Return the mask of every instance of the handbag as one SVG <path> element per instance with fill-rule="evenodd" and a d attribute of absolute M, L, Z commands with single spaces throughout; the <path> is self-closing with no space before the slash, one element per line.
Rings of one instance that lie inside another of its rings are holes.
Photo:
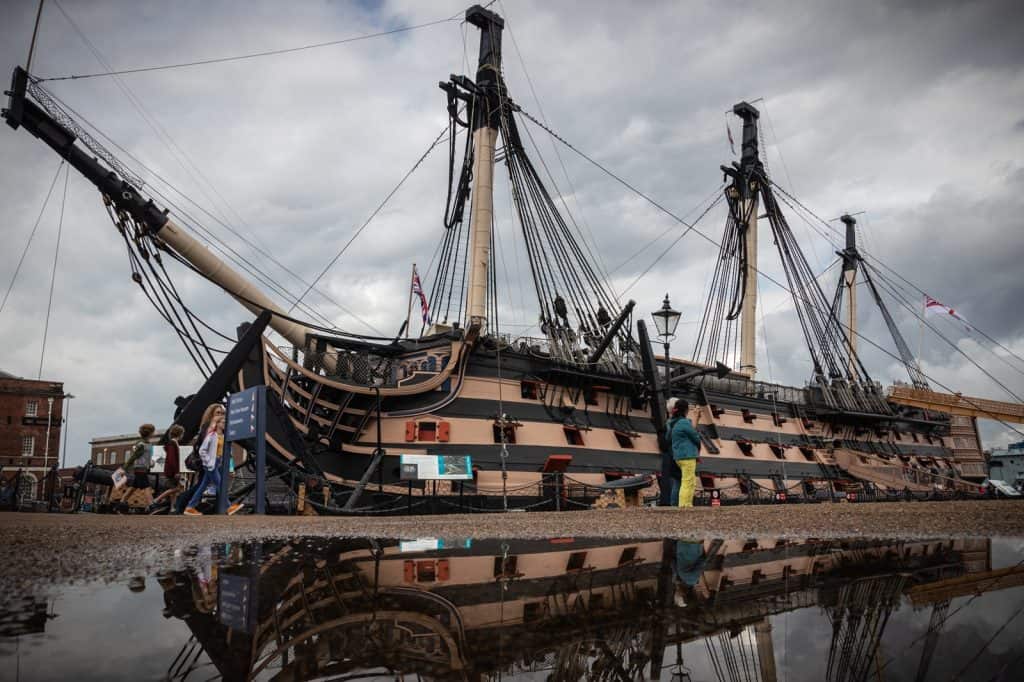
<path fill-rule="evenodd" d="M 188 470 L 197 473 L 203 472 L 203 465 L 197 449 L 193 448 L 192 452 L 185 458 L 185 465 Z"/>

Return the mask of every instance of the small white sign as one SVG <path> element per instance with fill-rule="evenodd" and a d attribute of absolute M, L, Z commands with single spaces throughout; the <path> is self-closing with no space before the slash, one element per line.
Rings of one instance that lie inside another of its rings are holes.
<path fill-rule="evenodd" d="M 119 468 L 112 473 L 112 479 L 115 489 L 119 489 L 125 485 L 127 479 L 127 475 L 122 468 Z"/>
<path fill-rule="evenodd" d="M 399 551 L 403 553 L 413 552 L 432 551 L 444 548 L 444 543 L 442 539 L 438 538 L 419 538 L 414 540 L 400 541 Z"/>

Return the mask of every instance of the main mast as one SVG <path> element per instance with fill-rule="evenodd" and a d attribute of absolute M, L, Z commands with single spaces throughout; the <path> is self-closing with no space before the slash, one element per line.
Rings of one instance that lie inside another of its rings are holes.
<path fill-rule="evenodd" d="M 845 249 L 842 253 L 843 261 L 843 285 L 846 290 L 846 333 L 847 341 L 850 351 L 850 375 L 856 375 L 854 364 L 856 360 L 856 343 L 857 307 L 856 288 L 857 270 L 859 258 L 856 242 L 856 220 L 848 214 L 843 214 L 840 219 L 844 223 L 846 230 L 846 242 Z"/>
<path fill-rule="evenodd" d="M 741 156 L 739 174 L 735 177 L 733 186 L 739 194 L 741 202 L 741 213 L 746 222 L 743 235 L 745 258 L 743 279 L 744 285 L 741 314 L 740 355 L 740 371 L 749 375 L 752 380 L 756 374 L 756 316 L 757 294 L 757 232 L 759 203 L 758 198 L 759 182 L 754 173 L 763 169 L 758 153 L 758 139 L 757 122 L 760 112 L 746 101 L 733 106 L 733 113 L 743 119 Z"/>
<path fill-rule="evenodd" d="M 495 147 L 500 126 L 503 85 L 501 74 L 501 40 L 504 21 L 500 16 L 477 5 L 466 11 L 466 21 L 481 30 L 478 66 L 476 78 L 477 95 L 474 101 L 471 129 L 474 151 L 472 201 L 470 224 L 469 265 L 469 284 L 466 321 L 470 332 L 485 333 L 487 328 L 487 304 L 493 221 L 493 188 Z"/>

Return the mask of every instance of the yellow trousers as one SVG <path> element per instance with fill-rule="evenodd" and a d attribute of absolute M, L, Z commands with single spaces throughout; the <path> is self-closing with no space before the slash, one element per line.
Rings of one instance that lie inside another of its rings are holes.
<path fill-rule="evenodd" d="M 697 459 L 685 459 L 683 460 L 675 460 L 681 471 L 681 480 L 678 505 L 681 508 L 693 506 L 693 500 L 695 488 L 695 474 Z"/>

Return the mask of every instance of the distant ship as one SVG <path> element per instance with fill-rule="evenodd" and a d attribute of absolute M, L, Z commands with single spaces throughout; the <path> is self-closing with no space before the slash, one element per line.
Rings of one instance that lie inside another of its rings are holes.
<path fill-rule="evenodd" d="M 405 493 L 415 493 L 418 509 L 579 508 L 601 501 L 623 504 L 622 489 L 658 494 L 658 477 L 665 469 L 665 402 L 668 395 L 685 398 L 703 439 L 697 501 L 876 499 L 977 494 L 987 474 L 976 422 L 979 417 L 1024 422 L 1024 406 L 932 391 L 882 302 L 855 238 L 854 217 L 844 216 L 847 238 L 836 296 L 826 297 L 807 264 L 782 211 L 796 200 L 772 181 L 759 155 L 759 110 L 744 101 L 732 109 L 742 122 L 741 161 L 722 168 L 727 180 L 720 200 L 729 210 L 693 361 L 655 355 L 645 323 L 632 318 L 634 303 L 619 301 L 527 154 L 519 131 L 528 115 L 511 97 L 502 75 L 502 17 L 475 5 L 464 16 L 481 33 L 476 79 L 456 75 L 442 84 L 451 118 L 449 189 L 437 266 L 422 291 L 423 330 L 417 335 L 406 326 L 392 339 L 371 338 L 334 330 L 293 316 L 192 236 L 192 217 L 173 216 L 155 201 L 127 164 L 96 140 L 35 77 L 15 68 L 5 120 L 42 140 L 97 187 L 133 262 L 133 275 L 193 354 L 208 354 L 200 325 L 178 295 L 163 260 L 173 260 L 221 287 L 258 318 L 240 329 L 237 343 L 193 396 L 181 400 L 173 418 L 194 435 L 203 407 L 233 391 L 264 384 L 272 397 L 267 437 L 271 464 L 320 513 L 363 510 L 402 513 L 413 510 Z M 766 221 L 777 245 L 814 369 L 807 387 L 780 386 L 757 379 L 755 336 L 758 228 Z M 514 337 L 502 331 L 496 285 L 492 193 L 498 161 L 505 165 L 535 289 L 541 338 Z M 912 383 L 885 391 L 870 376 L 857 354 L 856 284 L 862 281 L 876 294 Z M 403 475 L 401 456 L 470 457 L 470 479 L 430 484 Z M 269 326 L 291 345 L 281 349 L 264 333 Z M 467 140 L 460 151 L 455 140 L 464 128 Z"/>

